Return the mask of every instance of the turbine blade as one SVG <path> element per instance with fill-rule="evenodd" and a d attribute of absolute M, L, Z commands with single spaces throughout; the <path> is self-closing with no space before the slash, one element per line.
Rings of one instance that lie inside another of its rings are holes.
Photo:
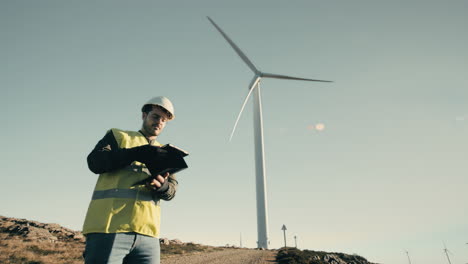
<path fill-rule="evenodd" d="M 249 91 L 244 101 L 240 111 L 235 122 L 233 129 L 230 136 L 229 141 L 231 141 L 242 113 L 245 107 L 247 102 L 253 91 L 257 85 L 261 78 L 257 76 L 254 76 L 249 86 Z"/>
<path fill-rule="evenodd" d="M 297 80 L 308 81 L 325 82 L 333 82 L 331 81 L 323 80 L 311 79 L 296 77 L 289 76 L 276 74 L 266 73 L 262 73 L 262 77 L 273 78 L 280 79 Z"/>
<path fill-rule="evenodd" d="M 233 41 L 229 38 L 215 22 L 209 17 L 207 17 L 208 19 L 213 25 L 221 34 L 236 52 L 248 66 L 256 75 L 259 72 L 255 66 L 253 64 L 248 58 Z"/>

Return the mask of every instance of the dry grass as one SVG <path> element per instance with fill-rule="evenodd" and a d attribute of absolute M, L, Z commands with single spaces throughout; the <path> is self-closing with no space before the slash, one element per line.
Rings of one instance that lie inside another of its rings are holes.
<path fill-rule="evenodd" d="M 18 239 L 14 239 L 3 234 L 0 237 L 0 263 L 5 264 L 64 264 L 83 264 L 82 254 L 84 249 L 84 244 L 80 242 L 57 242 L 35 241 L 25 241 Z"/>
<path fill-rule="evenodd" d="M 185 243 L 187 244 L 176 245 L 172 244 L 170 245 L 166 245 L 162 244 L 161 247 L 161 258 L 164 259 L 170 257 L 174 255 L 182 255 L 195 253 L 202 252 L 209 252 L 223 250 L 222 248 L 207 246 L 191 243 Z"/>
<path fill-rule="evenodd" d="M 12 237 L 5 234 L 0 234 L 0 263 L 3 264 L 83 264 L 84 262 L 82 256 L 84 249 L 84 243 L 80 242 L 59 242 L 37 241 L 25 241 L 17 237 Z M 161 255 L 162 259 L 169 258 L 176 255 L 182 255 L 223 250 L 222 248 L 219 248 L 191 243 L 185 243 L 187 244 L 175 245 L 161 245 Z"/>

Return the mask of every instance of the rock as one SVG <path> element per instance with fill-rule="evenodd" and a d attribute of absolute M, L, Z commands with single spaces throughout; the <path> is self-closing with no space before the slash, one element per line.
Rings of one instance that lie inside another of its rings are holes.
<path fill-rule="evenodd" d="M 170 245 L 170 240 L 166 238 L 160 238 L 160 244 L 165 245 Z"/>
<path fill-rule="evenodd" d="M 53 241 L 54 242 L 58 240 L 58 238 L 57 237 L 52 235 L 48 230 L 31 226 L 27 226 L 22 230 L 22 234 L 25 239 L 30 241 L 39 240 Z"/>
<path fill-rule="evenodd" d="M 181 245 L 185 244 L 180 240 L 178 239 L 172 239 L 174 240 L 170 240 L 170 244 Z"/>
<path fill-rule="evenodd" d="M 72 238 L 75 240 L 81 241 L 84 242 L 85 240 L 85 238 L 83 234 L 79 232 L 78 232 L 74 234 Z"/>
<path fill-rule="evenodd" d="M 324 256 L 324 260 L 329 263 L 332 264 L 348 264 L 344 261 L 338 256 L 334 254 L 328 254 Z"/>
<path fill-rule="evenodd" d="M 61 241 L 65 242 L 72 241 L 77 241 L 84 242 L 85 238 L 81 232 L 71 230 L 63 227 L 58 224 L 52 223 L 48 223 L 46 224 L 35 221 L 31 221 L 24 219 L 11 218 L 0 216 L 0 232 L 7 233 L 10 238 L 15 239 L 22 239 L 26 241 L 45 241 L 54 242 Z"/>

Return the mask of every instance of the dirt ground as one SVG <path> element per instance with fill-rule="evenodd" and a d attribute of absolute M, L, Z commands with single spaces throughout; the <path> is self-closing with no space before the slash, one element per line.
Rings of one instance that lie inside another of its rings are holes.
<path fill-rule="evenodd" d="M 226 250 L 204 253 L 199 253 L 187 255 L 179 256 L 172 256 L 169 258 L 161 260 L 161 264 L 273 264 L 278 263 L 274 260 L 277 253 L 276 251 L 247 249 L 224 249 Z"/>

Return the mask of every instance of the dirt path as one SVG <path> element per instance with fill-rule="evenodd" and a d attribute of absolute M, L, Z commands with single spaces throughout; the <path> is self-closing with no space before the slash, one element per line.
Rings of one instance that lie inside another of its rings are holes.
<path fill-rule="evenodd" d="M 188 255 L 180 256 L 171 256 L 170 258 L 161 260 L 161 264 L 275 264 L 276 251 L 264 251 L 249 249 L 225 249 L 225 250 L 206 253 L 200 253 Z"/>

